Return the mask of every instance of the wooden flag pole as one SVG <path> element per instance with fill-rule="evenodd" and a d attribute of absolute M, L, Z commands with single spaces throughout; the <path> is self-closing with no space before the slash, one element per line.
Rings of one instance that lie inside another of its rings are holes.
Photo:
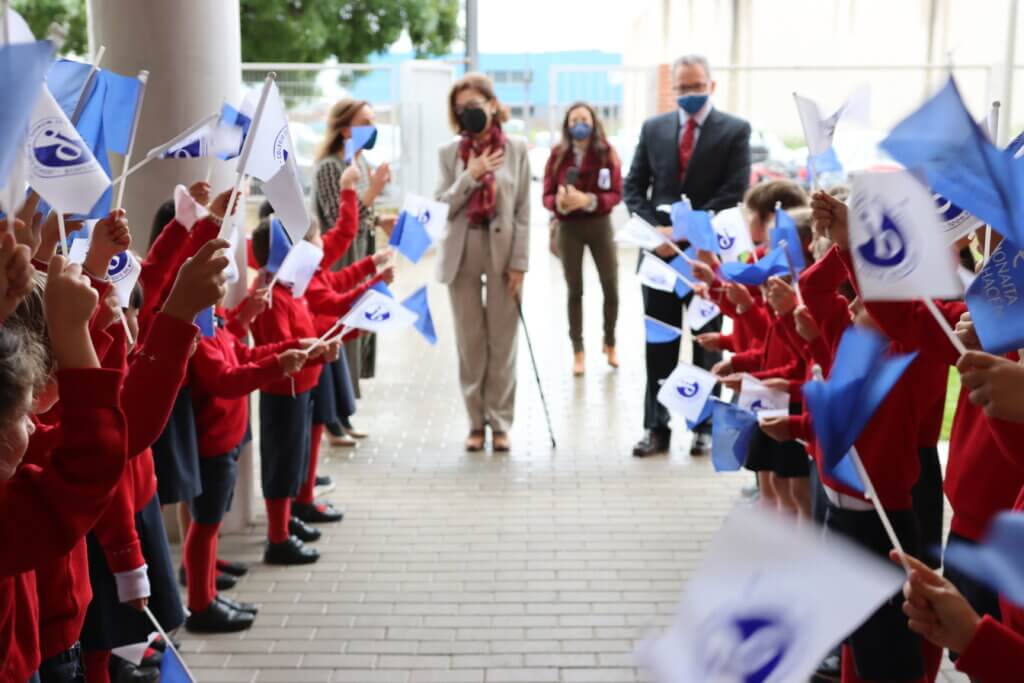
<path fill-rule="evenodd" d="M 232 189 L 225 215 L 231 215 L 244 179 L 246 166 L 269 94 L 270 87 L 276 78 L 276 73 L 271 71 L 267 73 L 263 87 L 252 120 L 249 133 L 246 137 L 238 159 L 236 181 Z M 225 231 L 223 224 L 218 238 L 224 239 Z"/>
<path fill-rule="evenodd" d="M 138 77 L 140 84 L 140 89 L 134 115 L 133 125 L 128 148 L 124 160 L 124 166 L 129 167 L 135 144 L 144 100 L 149 73 L 148 71 L 144 70 L 139 72 Z M 117 191 L 116 200 L 113 206 L 114 210 L 122 208 L 126 183 L 126 177 L 122 176 Z"/>

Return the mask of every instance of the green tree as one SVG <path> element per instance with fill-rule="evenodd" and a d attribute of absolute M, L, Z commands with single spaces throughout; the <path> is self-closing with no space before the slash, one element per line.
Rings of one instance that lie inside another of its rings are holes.
<path fill-rule="evenodd" d="M 460 0 L 241 0 L 242 60 L 249 62 L 301 62 L 320 63 L 334 56 L 339 62 L 364 63 L 371 54 L 382 52 L 400 39 L 403 30 L 407 30 L 417 56 L 445 54 L 459 34 L 458 19 Z"/>
<path fill-rule="evenodd" d="M 341 62 L 365 62 L 370 55 L 385 51 L 407 30 L 417 56 L 444 55 L 459 35 L 458 19 L 460 0 L 240 0 L 243 62 L 297 62 L 320 63 L 332 57 Z M 23 15 L 37 37 L 45 37 L 50 23 L 57 22 L 69 29 L 63 52 L 82 54 L 87 53 L 86 0 L 13 0 L 12 7 Z"/>
<path fill-rule="evenodd" d="M 41 39 L 47 36 L 50 25 L 55 22 L 64 26 L 67 33 L 62 52 L 83 55 L 88 52 L 87 21 L 85 0 L 12 0 L 11 7 L 23 16 L 36 37 Z"/>

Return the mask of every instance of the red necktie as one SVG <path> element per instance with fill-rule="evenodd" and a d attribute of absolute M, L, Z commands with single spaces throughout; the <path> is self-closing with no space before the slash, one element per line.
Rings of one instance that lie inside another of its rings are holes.
<path fill-rule="evenodd" d="M 686 126 L 679 148 L 679 177 L 681 182 L 684 179 L 690 159 L 692 158 L 696 130 L 698 126 L 695 118 L 689 117 Z"/>

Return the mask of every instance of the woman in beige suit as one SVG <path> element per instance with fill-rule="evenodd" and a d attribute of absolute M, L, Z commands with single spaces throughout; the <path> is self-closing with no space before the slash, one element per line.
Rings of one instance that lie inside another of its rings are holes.
<path fill-rule="evenodd" d="M 507 110 L 497 101 L 491 80 L 482 74 L 470 73 L 455 82 L 449 95 L 449 120 L 460 138 L 440 148 L 440 180 L 436 198 L 449 204 L 448 231 L 440 245 L 439 280 L 448 285 L 454 315 L 461 387 L 471 426 L 465 449 L 477 452 L 484 447 L 486 426 L 491 426 L 493 450 L 503 452 L 510 450 L 508 432 L 513 420 L 516 379 L 516 356 L 518 321 L 518 300 L 528 263 L 530 174 L 525 142 L 506 138 L 500 124 L 507 119 Z"/>

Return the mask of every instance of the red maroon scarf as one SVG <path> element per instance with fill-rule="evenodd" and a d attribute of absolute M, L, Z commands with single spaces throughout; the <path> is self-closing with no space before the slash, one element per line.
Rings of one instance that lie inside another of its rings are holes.
<path fill-rule="evenodd" d="M 490 171 L 480 179 L 481 185 L 470 196 L 467 206 L 468 217 L 471 224 L 484 224 L 495 217 L 497 196 L 496 179 L 494 173 Z M 463 134 L 459 148 L 459 153 L 464 163 L 468 164 L 470 156 L 479 156 L 496 150 L 505 148 L 507 140 L 498 122 L 494 121 L 486 135 L 478 138 L 468 133 Z"/>

